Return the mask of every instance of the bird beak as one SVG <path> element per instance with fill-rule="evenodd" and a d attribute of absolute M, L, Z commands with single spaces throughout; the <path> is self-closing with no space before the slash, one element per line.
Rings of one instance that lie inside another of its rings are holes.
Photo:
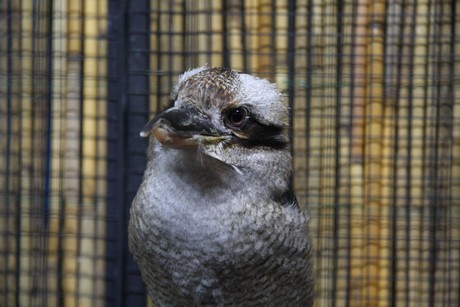
<path fill-rule="evenodd" d="M 217 128 L 212 124 L 211 120 L 196 108 L 192 106 L 184 106 L 180 107 L 172 107 L 162 112 L 148 122 L 144 127 L 140 133 L 140 137 L 147 137 L 151 134 L 163 145 L 173 148 L 185 148 L 196 147 L 201 144 L 217 143 L 225 139 L 225 132 Z"/>

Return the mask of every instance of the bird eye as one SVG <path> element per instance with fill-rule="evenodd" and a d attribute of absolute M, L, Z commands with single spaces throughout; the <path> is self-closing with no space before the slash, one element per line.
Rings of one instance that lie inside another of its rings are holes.
<path fill-rule="evenodd" d="M 227 123 L 231 126 L 239 128 L 240 127 L 245 123 L 248 117 L 248 112 L 246 108 L 242 107 L 231 110 L 231 111 L 228 112 L 226 117 L 227 121 Z"/>

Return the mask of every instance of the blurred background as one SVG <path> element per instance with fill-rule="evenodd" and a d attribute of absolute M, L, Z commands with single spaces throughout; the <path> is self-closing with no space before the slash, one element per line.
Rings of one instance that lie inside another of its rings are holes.
<path fill-rule="evenodd" d="M 455 0 L 196 0 L 131 0 L 0 0 L 0 306 L 147 306 L 145 289 L 127 248 L 127 225 L 130 203 L 142 178 L 147 141 L 139 137 L 140 128 L 169 101 L 169 90 L 179 73 L 199 65 L 225 66 L 257 75 L 277 83 L 291 109 L 294 168 L 293 182 L 300 205 L 311 212 L 311 229 L 315 248 L 316 306 L 459 306 L 460 298 L 460 4 Z"/>

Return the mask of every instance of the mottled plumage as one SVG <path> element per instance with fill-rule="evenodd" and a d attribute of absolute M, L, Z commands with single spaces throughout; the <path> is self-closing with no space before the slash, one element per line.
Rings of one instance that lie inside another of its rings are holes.
<path fill-rule="evenodd" d="M 155 303 L 161 306 L 221 305 L 310 306 L 313 300 L 313 271 L 307 213 L 299 208 L 288 184 L 292 169 L 288 135 L 288 110 L 282 96 L 274 85 L 265 80 L 224 68 L 202 67 L 183 73 L 173 90 L 171 105 L 149 122 L 141 133 L 142 137 L 151 135 L 148 153 L 148 162 L 143 181 L 132 204 L 129 228 L 129 246 L 138 264 L 150 295 Z"/>

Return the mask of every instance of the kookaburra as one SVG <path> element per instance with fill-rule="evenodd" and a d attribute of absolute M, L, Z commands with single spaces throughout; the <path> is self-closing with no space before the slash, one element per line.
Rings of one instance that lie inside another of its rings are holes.
<path fill-rule="evenodd" d="M 289 123 L 288 108 L 280 92 L 275 85 L 266 80 L 225 68 L 200 67 L 186 72 L 181 76 L 172 91 L 170 106 L 148 122 L 140 134 L 144 137 L 151 136 L 147 154 L 148 162 L 143 181 L 132 204 L 129 226 L 129 247 L 139 267 L 150 296 L 157 306 L 191 306 L 214 305 L 255 306 L 312 306 L 314 292 L 314 276 L 312 264 L 312 248 L 308 229 L 309 215 L 299 207 L 289 184 L 292 168 L 288 130 Z"/>

